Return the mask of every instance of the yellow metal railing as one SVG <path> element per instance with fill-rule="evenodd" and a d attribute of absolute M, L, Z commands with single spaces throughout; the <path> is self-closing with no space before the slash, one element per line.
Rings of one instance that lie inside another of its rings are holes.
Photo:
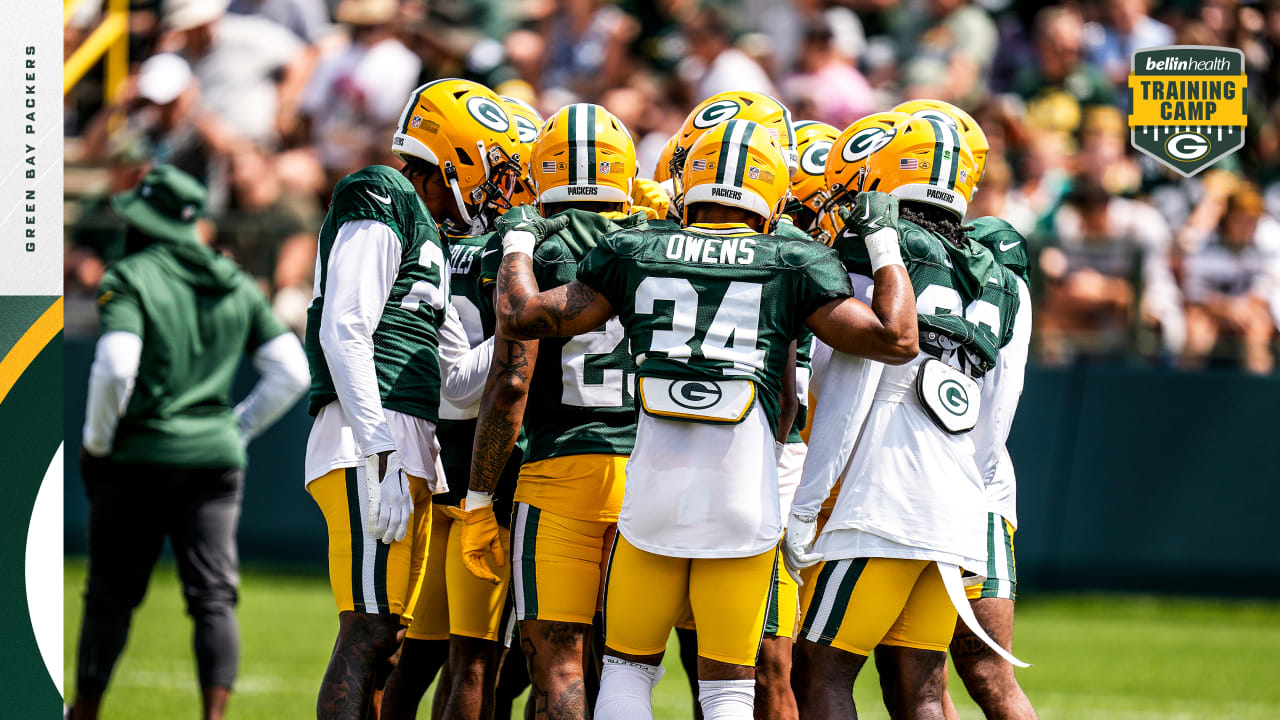
<path fill-rule="evenodd" d="M 128 22 L 129 0 L 108 0 L 106 15 L 98 26 L 64 62 L 64 95 L 72 89 L 97 62 L 105 56 L 104 99 L 109 104 L 121 90 L 128 72 Z M 64 0 L 64 26 L 68 22 L 75 7 L 82 0 Z"/>

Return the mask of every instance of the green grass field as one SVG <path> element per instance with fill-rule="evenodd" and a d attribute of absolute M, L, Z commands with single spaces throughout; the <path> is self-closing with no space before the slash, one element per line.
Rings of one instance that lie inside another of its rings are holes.
<path fill-rule="evenodd" d="M 1110 720 L 1199 720 L 1280 718 L 1280 604 L 1137 596 L 1058 595 L 1026 599 L 1019 604 L 1016 653 L 1036 666 L 1020 672 L 1020 679 L 1044 720 L 1103 718 Z M 241 676 L 231 706 L 231 716 L 240 720 L 284 720 L 311 716 L 317 685 L 331 650 L 336 621 L 323 570 L 274 572 L 267 568 L 248 568 L 243 574 L 241 610 L 242 650 Z M 173 566 L 161 566 L 153 578 L 147 598 L 137 614 L 126 653 L 117 668 L 104 709 L 106 719 L 196 718 L 198 703 L 188 624 Z M 75 660 L 85 568 L 84 560 L 70 559 L 65 568 L 65 648 L 67 693 L 74 693 Z M 654 701 L 658 719 L 689 718 L 689 692 L 673 651 Z M 873 672 L 861 676 L 856 691 L 862 718 L 885 718 Z M 982 717 L 953 678 L 953 690 L 963 719 Z"/>

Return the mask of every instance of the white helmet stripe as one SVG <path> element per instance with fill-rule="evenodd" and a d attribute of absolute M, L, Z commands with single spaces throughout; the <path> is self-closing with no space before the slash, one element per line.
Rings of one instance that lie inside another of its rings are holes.
<path fill-rule="evenodd" d="M 591 119 L 592 113 L 588 112 L 589 106 L 585 104 L 579 104 L 573 110 L 572 115 L 575 121 L 571 129 L 576 147 L 576 163 L 574 184 L 589 184 L 590 164 L 591 160 L 589 150 L 590 145 L 588 125 Z"/>

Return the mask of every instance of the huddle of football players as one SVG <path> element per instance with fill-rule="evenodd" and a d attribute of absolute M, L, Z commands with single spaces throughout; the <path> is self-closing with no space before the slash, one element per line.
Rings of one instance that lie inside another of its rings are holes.
<path fill-rule="evenodd" d="M 619 120 L 598 104 L 572 103 L 544 119 L 532 107 L 470 81 L 442 78 L 414 91 L 391 141 L 403 169 L 372 165 L 339 181 L 322 229 L 305 344 L 312 375 L 305 481 L 328 526 L 330 579 L 341 623 L 316 706 L 318 718 L 411 718 L 438 673 L 434 718 L 490 718 L 528 683 L 534 718 L 649 719 L 669 637 L 675 628 L 702 719 L 853 717 L 852 684 L 870 653 L 876 653 L 886 707 L 894 718 L 954 717 L 945 684 L 948 648 L 967 687 L 989 717 L 1035 717 L 1012 672 L 1014 472 L 1004 444 L 1021 391 L 1031 321 L 1025 242 L 1008 224 L 991 217 L 964 223 L 967 206 L 980 182 L 988 144 L 972 117 L 945 102 L 913 101 L 845 128 L 793 120 L 784 104 L 756 92 L 721 93 L 700 103 L 667 145 L 652 180 L 639 177 L 633 138 Z"/>

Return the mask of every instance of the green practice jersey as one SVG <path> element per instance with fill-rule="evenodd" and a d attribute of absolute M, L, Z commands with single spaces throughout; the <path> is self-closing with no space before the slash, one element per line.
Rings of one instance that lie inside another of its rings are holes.
<path fill-rule="evenodd" d="M 239 467 L 245 464 L 244 445 L 229 397 L 233 379 L 243 355 L 287 331 L 272 315 L 269 304 L 250 277 L 237 269 L 233 262 L 194 242 L 159 241 L 114 263 L 104 275 L 97 294 L 102 332 L 125 331 L 142 337 L 143 347 L 134 389 L 116 430 L 111 457 L 117 461 L 154 463 L 187 467 Z"/>
<path fill-rule="evenodd" d="M 492 238 L 493 232 L 476 236 L 446 236 L 450 277 L 451 302 L 458 312 L 472 347 L 495 333 L 495 318 L 489 303 L 482 301 L 481 278 L 482 257 Z M 488 306 L 489 312 L 481 311 Z"/>
<path fill-rule="evenodd" d="M 608 236 L 581 262 L 577 278 L 608 298 L 625 327 L 639 376 L 681 380 L 749 379 L 756 384 L 757 396 L 776 432 L 781 380 L 790 343 L 805 334 L 807 317 L 825 302 L 853 295 L 849 280 L 834 251 L 825 245 L 757 233 L 742 225 L 710 226 L 622 232 Z"/>
<path fill-rule="evenodd" d="M 400 265 L 379 322 L 373 334 L 374 362 L 383 408 L 436 422 L 440 395 L 440 373 L 438 361 L 438 330 L 445 318 L 445 303 L 449 301 L 444 249 L 437 226 L 409 181 L 389 166 L 372 165 L 345 177 L 335 187 L 331 205 L 319 235 L 316 280 L 317 293 L 308 310 L 308 321 L 304 344 L 312 375 L 308 412 L 314 415 L 338 397 L 318 338 L 326 283 L 330 270 L 327 263 L 341 226 L 349 221 L 370 220 L 385 224 L 397 234 L 402 246 Z"/>
<path fill-rule="evenodd" d="M 492 238 L 492 233 L 475 236 L 446 236 L 450 277 L 451 302 L 459 314 L 470 344 L 474 347 L 495 333 L 495 319 L 491 304 L 482 300 L 481 277 L 482 257 Z M 450 488 L 448 492 L 434 495 L 431 503 L 442 506 L 458 506 L 468 489 L 477 418 L 466 419 L 440 419 L 437 424 L 437 438 L 440 444 L 440 458 Z M 527 441 L 522 430 L 494 492 L 495 517 L 505 528 L 510 522 L 512 497 Z"/>
<path fill-rule="evenodd" d="M 528 463 L 555 457 L 585 454 L 630 454 L 635 442 L 636 414 L 632 392 L 635 370 L 621 323 L 614 318 L 597 330 L 570 338 L 546 338 L 539 341 L 537 357 L 524 415 L 529 444 L 524 460 Z M 579 264 L 563 242 L 565 236 L 588 237 L 597 240 L 612 232 L 625 229 L 645 229 L 648 225 L 642 213 L 614 220 L 597 213 L 570 208 L 560 213 L 570 216 L 568 226 L 539 244 L 533 254 L 534 276 L 542 292 L 573 281 Z M 482 281 L 486 287 L 495 282 L 501 258 L 501 250 L 483 257 Z M 500 238 L 492 242 L 500 249 Z"/>
<path fill-rule="evenodd" d="M 1026 240 L 1012 225 L 1002 219 L 990 216 L 983 216 L 972 221 L 969 237 L 986 247 L 992 254 L 997 262 L 1013 272 L 1029 285 L 1029 258 Z"/>
<path fill-rule="evenodd" d="M 937 357 L 976 377 L 981 377 L 994 363 L 999 350 L 1012 338 L 1013 321 L 1019 305 L 1015 274 L 1000 265 L 986 248 L 971 242 L 964 248 L 957 248 L 939 236 L 903 218 L 899 223 L 901 253 L 916 295 L 921 350 Z M 841 247 L 841 258 L 849 272 L 870 278 L 871 269 L 864 244 L 853 240 L 836 244 Z M 862 300 L 871 302 L 868 289 Z"/>
<path fill-rule="evenodd" d="M 799 405 L 796 417 L 785 441 L 789 443 L 802 442 L 802 432 L 807 425 L 808 379 L 811 373 L 811 365 L 812 353 L 815 337 L 806 327 L 804 332 L 797 340 L 796 368 L 797 372 L 797 386 Z M 795 225 L 785 216 L 778 224 L 774 234 L 781 238 L 814 242 L 813 238 Z"/>

